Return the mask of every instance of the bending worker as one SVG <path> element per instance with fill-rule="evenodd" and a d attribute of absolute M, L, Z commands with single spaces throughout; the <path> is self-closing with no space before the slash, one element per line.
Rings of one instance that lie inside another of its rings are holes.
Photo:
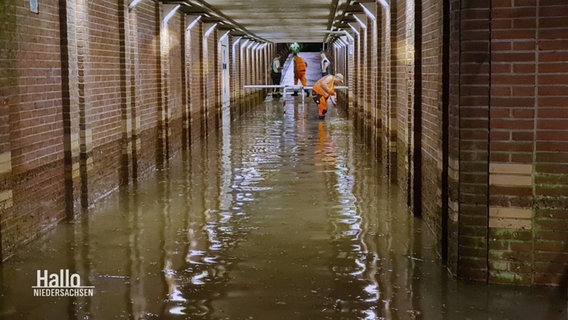
<path fill-rule="evenodd" d="M 303 86 L 307 85 L 306 77 L 306 73 L 307 67 L 308 65 L 306 61 L 295 52 L 293 55 L 294 67 L 294 85 L 297 85 L 299 79 Z M 297 95 L 297 91 L 295 91 L 293 95 L 295 96 Z M 306 96 L 308 96 L 308 92 L 306 89 Z"/>
<path fill-rule="evenodd" d="M 323 77 L 314 84 L 312 88 L 312 97 L 314 101 L 318 106 L 318 115 L 320 119 L 324 119 L 325 115 L 327 112 L 327 99 L 334 95 L 335 95 L 334 86 L 343 82 L 344 78 L 340 72 L 335 75 L 328 75 Z M 336 101 L 332 99 L 333 104 L 335 105 Z"/>

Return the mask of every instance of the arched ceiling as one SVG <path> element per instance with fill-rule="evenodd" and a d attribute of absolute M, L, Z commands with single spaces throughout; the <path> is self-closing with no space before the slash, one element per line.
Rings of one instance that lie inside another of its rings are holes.
<path fill-rule="evenodd" d="M 179 4 L 182 12 L 194 16 L 201 16 L 201 21 L 213 23 L 217 23 L 219 29 L 231 30 L 233 35 L 244 35 L 263 42 L 283 43 L 304 42 L 327 42 L 329 35 L 340 29 L 349 29 L 348 23 L 354 21 L 353 14 L 362 12 L 361 5 L 357 2 L 349 0 L 218 0 L 187 0 L 185 1 L 162 1 L 167 4 Z M 368 3 L 371 1 L 359 1 Z"/>

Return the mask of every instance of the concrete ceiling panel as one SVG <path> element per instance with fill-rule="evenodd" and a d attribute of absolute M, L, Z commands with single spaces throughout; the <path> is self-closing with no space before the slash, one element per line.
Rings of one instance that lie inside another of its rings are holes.
<path fill-rule="evenodd" d="M 354 2 L 350 0 L 285 0 L 252 0 L 248 1 L 220 0 L 188 0 L 180 2 L 186 6 L 184 12 L 208 12 L 210 16 L 220 18 L 226 26 L 235 25 L 235 33 L 246 33 L 257 39 L 275 43 L 310 42 L 324 42 L 327 35 L 334 25 L 341 25 L 341 18 L 346 17 L 345 11 L 354 6 Z"/>

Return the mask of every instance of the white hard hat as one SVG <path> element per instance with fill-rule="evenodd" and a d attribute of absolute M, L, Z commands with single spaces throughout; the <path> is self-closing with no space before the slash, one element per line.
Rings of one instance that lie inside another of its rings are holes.
<path fill-rule="evenodd" d="M 342 82 L 344 81 L 344 76 L 340 73 L 338 73 L 334 76 L 337 78 Z"/>

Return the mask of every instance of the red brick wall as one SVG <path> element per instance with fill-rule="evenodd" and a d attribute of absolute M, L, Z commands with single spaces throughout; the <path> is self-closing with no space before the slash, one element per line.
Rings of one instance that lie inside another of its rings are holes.
<path fill-rule="evenodd" d="M 64 144 L 62 114 L 62 86 L 60 41 L 59 8 L 57 4 L 48 3 L 42 4 L 39 14 L 31 13 L 27 2 L 6 1 L 2 3 L 1 31 L 2 47 L 0 55 L 1 76 L 0 131 L 0 204 L 1 259 L 5 259 L 11 255 L 20 244 L 25 243 L 37 237 L 46 230 L 65 217 L 65 209 Z"/>
<path fill-rule="evenodd" d="M 396 155 L 397 125 L 396 121 L 397 111 L 392 95 L 392 84 L 390 80 L 391 71 L 393 72 L 392 49 L 396 44 L 394 37 L 394 33 L 396 29 L 392 24 L 391 18 L 392 14 L 390 8 L 377 4 L 377 15 L 380 19 L 380 25 L 376 24 L 379 29 L 377 36 L 379 40 L 378 47 L 380 51 L 380 76 L 377 80 L 381 87 L 378 92 L 377 96 L 381 104 L 381 109 L 384 115 L 381 119 L 384 119 L 383 130 L 384 134 L 382 140 L 383 160 L 389 175 L 393 178 L 396 171 Z"/>
<path fill-rule="evenodd" d="M 397 94 L 392 96 L 393 106 L 396 110 L 396 163 L 395 163 L 397 175 L 396 180 L 400 188 L 407 193 L 409 192 L 410 178 L 410 146 L 412 135 L 412 123 L 411 112 L 413 104 L 414 60 L 414 25 L 413 11 L 414 7 L 409 5 L 407 1 L 397 1 L 391 9 L 396 12 L 396 18 L 391 20 L 393 31 L 396 30 L 392 50 L 396 52 L 396 62 L 395 73 L 391 73 L 390 77 L 392 84 L 393 90 Z"/>
<path fill-rule="evenodd" d="M 140 130 L 143 131 L 154 127 L 157 120 L 157 116 L 155 107 L 159 102 L 160 96 L 159 92 L 161 88 L 160 81 L 160 68 L 159 59 L 160 55 L 159 30 L 159 17 L 156 13 L 158 9 L 156 5 L 150 2 L 146 2 L 142 1 L 133 11 L 137 21 L 138 49 L 138 63 L 137 70 L 142 71 L 137 73 L 137 79 L 138 87 L 136 100 L 137 102 L 137 114 L 140 118 Z"/>
<path fill-rule="evenodd" d="M 441 195 L 442 155 L 442 103 L 441 99 L 442 89 L 442 2 L 435 0 L 424 0 L 422 6 L 422 115 L 421 119 L 422 135 L 422 196 L 422 216 L 433 229 L 435 234 L 441 236 L 441 206 L 442 202 Z"/>
<path fill-rule="evenodd" d="M 460 23 L 453 23 L 451 79 L 460 85 L 451 85 L 450 148 L 452 172 L 450 181 L 457 184 L 459 193 L 450 192 L 451 214 L 459 214 L 457 228 L 451 229 L 450 246 L 458 239 L 458 247 L 450 251 L 450 263 L 461 277 L 497 283 L 550 284 L 564 284 L 567 266 L 565 214 L 567 177 L 562 164 L 566 162 L 567 127 L 566 94 L 562 89 L 568 81 L 568 74 L 563 67 L 568 49 L 565 44 L 568 25 L 564 20 L 568 6 L 551 1 L 504 1 L 466 3 L 453 2 L 453 16 Z"/>
<path fill-rule="evenodd" d="M 202 40 L 201 33 L 202 23 L 199 22 L 189 30 L 188 40 L 190 44 L 190 49 L 188 53 L 188 57 L 190 68 L 188 74 L 190 110 L 190 127 L 192 139 L 204 136 L 205 130 L 202 122 L 203 116 L 203 86 L 202 81 L 203 77 L 202 72 L 203 66 L 200 62 L 202 58 Z"/>
<path fill-rule="evenodd" d="M 359 131 L 365 142 L 376 155 L 387 154 L 381 152 L 383 148 L 389 146 L 390 120 L 390 100 L 388 86 L 388 81 L 381 81 L 386 79 L 389 72 L 390 60 L 389 61 L 390 48 L 388 19 L 383 19 L 383 7 L 377 4 L 366 4 L 372 12 L 376 11 L 377 19 L 373 20 L 364 13 L 357 14 L 358 19 L 365 24 L 361 26 L 357 21 L 351 24 L 359 30 L 354 33 L 355 40 L 354 45 L 356 53 L 354 57 L 355 69 L 354 67 L 355 78 L 353 84 L 354 99 L 353 112 L 356 124 L 360 127 Z"/>
<path fill-rule="evenodd" d="M 353 55 L 348 55 L 347 48 L 343 43 L 339 46 L 334 45 L 332 50 L 328 49 L 328 57 L 332 63 L 332 73 L 342 73 L 345 78 L 345 85 L 350 88 L 347 90 L 342 90 L 337 92 L 338 99 L 342 99 L 343 101 L 347 101 L 348 110 L 352 110 L 354 109 L 352 97 L 354 96 L 353 91 L 354 85 L 353 78 L 354 80 L 353 71 Z"/>
<path fill-rule="evenodd" d="M 230 79 L 230 85 L 231 91 L 230 89 L 232 99 L 235 99 L 238 95 L 240 91 L 240 85 L 238 68 L 239 54 L 240 50 L 238 50 L 238 44 L 241 38 L 229 35 L 229 57 Z M 232 100 L 231 103 L 232 104 L 235 102 Z"/>
<path fill-rule="evenodd" d="M 492 240 L 489 247 L 490 260 L 489 281 L 500 282 L 539 283 L 558 283 L 564 280 L 568 259 L 566 255 L 568 229 L 563 222 L 567 216 L 563 213 L 568 206 L 568 181 L 566 168 L 568 149 L 568 114 L 566 107 L 568 73 L 565 67 L 568 50 L 567 40 L 568 24 L 566 20 L 568 5 L 552 1 L 497 1 L 492 3 L 491 89 L 490 191 L 490 233 Z"/>
<path fill-rule="evenodd" d="M 205 40 L 206 44 L 204 48 L 204 61 L 205 65 L 204 82 L 204 91 L 206 98 L 206 104 L 207 108 L 206 119 L 207 128 L 212 129 L 218 126 L 218 120 L 220 115 L 221 97 L 220 80 L 218 70 L 218 57 L 217 32 L 215 28 Z M 204 30 L 205 33 L 208 30 Z"/>
<path fill-rule="evenodd" d="M 390 164 L 389 157 L 396 158 L 396 180 L 402 189 L 407 191 L 410 206 L 423 217 L 443 246 L 437 249 L 447 253 L 445 257 L 452 272 L 463 278 L 487 282 L 533 284 L 565 284 L 568 265 L 566 216 L 568 185 L 566 164 L 568 160 L 568 114 L 566 106 L 568 71 L 564 66 L 568 56 L 568 24 L 567 19 L 568 5 L 552 1 L 448 1 L 449 8 L 443 8 L 444 2 L 425 0 L 418 3 L 411 1 L 395 1 L 389 11 L 378 15 L 377 31 L 375 36 L 371 25 L 356 38 L 353 62 L 346 72 L 354 78 L 350 80 L 355 122 L 365 136 L 368 131 L 362 116 L 380 109 L 380 122 L 373 121 L 371 130 L 380 130 L 384 144 L 389 141 L 389 133 L 396 137 L 396 153 L 389 155 L 386 147 L 381 155 Z M 382 83 L 390 82 L 392 97 L 391 101 L 380 85 L 375 89 L 380 94 L 379 104 L 369 106 L 372 94 L 366 86 L 375 74 L 365 69 L 378 55 Z M 368 47 L 376 36 L 380 39 L 380 52 L 371 52 Z M 449 18 L 447 43 L 443 43 L 444 16 Z M 396 131 L 389 130 L 389 121 L 396 121 Z M 385 32 L 392 38 L 392 47 L 387 45 Z M 395 113 L 385 112 L 391 103 Z M 339 57 L 346 51 L 334 53 Z M 390 65 L 383 62 L 390 57 Z M 416 53 L 415 44 L 421 45 Z M 421 29 L 414 23 L 419 20 Z M 445 75 L 444 66 L 449 70 Z"/>
<path fill-rule="evenodd" d="M 159 27 L 159 14 L 158 5 L 152 2 L 142 1 L 131 12 L 136 22 L 136 46 L 135 51 L 137 55 L 136 64 L 133 71 L 135 80 L 133 98 L 135 102 L 134 114 L 135 118 L 135 142 L 137 146 L 136 160 L 138 171 L 144 172 L 150 168 L 155 164 L 157 151 L 155 142 L 157 134 L 156 127 L 158 119 L 157 106 L 161 104 L 161 83 Z"/>
<path fill-rule="evenodd" d="M 509 281 L 531 283 L 532 228 L 529 226 L 532 213 L 532 184 L 530 176 L 532 173 L 535 107 L 535 39 L 537 23 L 536 8 L 534 4 L 517 2 L 517 7 L 510 1 L 496 1 L 491 8 L 491 54 L 490 77 L 491 90 L 490 107 L 490 185 L 489 193 L 490 217 L 489 266 L 489 281 L 496 282 Z M 524 221 L 527 228 L 518 225 Z M 521 179 L 525 181 L 514 181 Z"/>
<path fill-rule="evenodd" d="M 489 1 L 480 1 L 473 3 L 461 3 L 460 14 L 460 32 L 459 119 L 460 136 L 459 149 L 459 206 L 458 275 L 466 278 L 485 281 L 486 277 L 487 258 L 488 190 L 488 156 L 489 100 L 490 90 L 488 85 L 490 65 L 489 46 L 490 42 L 489 33 L 489 22 L 490 14 Z"/>
<path fill-rule="evenodd" d="M 240 67 L 241 65 L 241 74 L 243 75 L 242 80 L 243 78 L 243 84 L 254 84 L 253 79 L 253 75 L 251 71 L 252 55 L 252 51 L 251 47 L 252 43 L 249 41 L 242 45 L 242 53 Z"/>
<path fill-rule="evenodd" d="M 119 171 L 111 168 L 121 168 L 121 150 L 120 141 L 122 132 L 121 111 L 121 87 L 120 34 L 121 30 L 119 26 L 118 7 L 116 1 L 105 1 L 87 2 L 86 14 L 87 20 L 82 22 L 85 28 L 78 32 L 86 32 L 83 36 L 87 43 L 87 47 L 85 51 L 79 54 L 79 59 L 85 61 L 81 66 L 80 62 L 79 72 L 83 74 L 80 86 L 84 86 L 83 92 L 85 99 L 84 107 L 87 162 L 84 176 L 86 180 L 88 193 L 87 195 L 89 204 L 105 194 L 119 184 Z"/>
<path fill-rule="evenodd" d="M 9 0 L 1 9 L 3 46 L 13 50 L 2 50 L 0 54 L 2 102 L 0 107 L 0 228 L 1 255 L 3 259 L 12 254 L 18 247 L 36 237 L 63 219 L 80 213 L 80 206 L 86 207 L 123 184 L 128 184 L 190 143 L 188 129 L 196 139 L 206 133 L 205 115 L 206 107 L 215 123 L 220 105 L 220 80 L 218 76 L 217 36 L 214 32 L 208 41 L 208 63 L 204 63 L 201 22 L 185 34 L 185 17 L 178 11 L 164 28 L 160 19 L 170 7 L 154 2 L 142 2 L 132 9 L 127 8 L 127 3 L 101 0 L 85 2 L 67 2 L 64 8 L 42 3 L 39 14 L 29 12 L 28 3 Z M 191 122 L 185 134 L 183 120 L 187 115 L 188 105 L 191 110 Z M 209 72 L 208 80 L 204 83 L 204 70 Z M 57 36 L 64 33 L 63 41 Z"/>
<path fill-rule="evenodd" d="M 449 128 L 448 155 L 449 159 L 448 178 L 448 251 L 447 262 L 449 270 L 454 274 L 457 274 L 458 261 L 459 227 L 458 219 L 459 213 L 459 199 L 460 195 L 459 188 L 460 181 L 459 177 L 460 163 L 460 98 L 459 94 L 461 89 L 460 82 L 460 61 L 461 13 L 460 0 L 451 0 L 449 11 L 449 57 L 449 89 L 448 124 Z"/>
<path fill-rule="evenodd" d="M 371 100 L 371 88 L 373 81 L 373 75 L 371 74 L 372 66 L 372 59 L 370 59 L 370 55 L 372 47 L 370 44 L 371 37 L 373 33 L 368 27 L 368 24 L 362 14 L 359 14 L 360 19 L 365 23 L 365 27 L 359 27 L 360 36 L 359 37 L 360 43 L 361 65 L 360 63 L 361 73 L 361 110 L 362 122 L 364 122 L 366 127 L 370 127 L 372 119 L 371 118 L 371 112 L 378 104 L 375 105 Z M 369 135 L 370 130 L 362 130 L 366 141 L 370 142 Z M 353 25 L 359 25 L 356 21 Z"/>
<path fill-rule="evenodd" d="M 360 55 L 358 52 L 358 38 L 354 37 L 352 41 L 351 46 L 353 53 L 351 54 L 347 54 L 348 48 L 344 46 L 343 50 L 344 54 L 350 58 L 350 63 L 346 63 L 346 68 L 349 72 L 351 74 L 351 78 L 348 78 L 348 81 L 350 89 L 350 93 L 349 97 L 350 101 L 349 107 L 350 107 L 349 111 L 351 115 L 352 115 L 356 122 L 359 121 L 360 105 L 359 100 L 361 96 L 360 91 L 360 84 L 361 78 L 359 65 L 359 61 Z M 334 72 L 340 72 L 335 69 Z"/>
<path fill-rule="evenodd" d="M 183 18 L 181 14 L 177 14 L 169 20 L 167 28 L 169 40 L 168 55 L 168 75 L 167 102 L 168 124 L 167 122 L 168 147 L 173 153 L 177 150 L 181 150 L 183 141 L 183 123 L 182 119 L 183 115 L 183 90 L 184 67 L 182 57 L 184 55 L 182 38 L 185 28 L 183 24 Z"/>
<path fill-rule="evenodd" d="M 354 60 L 354 71 L 355 75 L 354 80 L 354 89 L 355 94 L 354 101 L 354 112 L 355 120 L 358 125 L 362 123 L 364 118 L 364 85 L 365 81 L 364 66 L 364 54 L 362 45 L 364 41 L 360 34 L 354 34 L 354 53 L 355 51 Z"/>
<path fill-rule="evenodd" d="M 536 119 L 534 148 L 534 171 L 533 175 L 535 203 L 534 237 L 535 245 L 535 283 L 558 283 L 567 284 L 566 274 L 568 267 L 568 246 L 567 242 L 568 236 L 567 215 L 568 201 L 568 111 L 568 63 L 568 4 L 541 0 L 537 13 L 538 19 L 537 42 L 538 50 L 535 54 L 537 90 L 535 117 Z"/>
<path fill-rule="evenodd" d="M 381 68 L 380 47 L 381 39 L 378 34 L 377 20 L 368 19 L 367 23 L 368 35 L 368 43 L 367 54 L 369 57 L 369 72 L 371 80 L 369 84 L 369 99 L 371 107 L 370 113 L 371 131 L 370 141 L 380 141 L 381 131 L 380 127 L 381 115 L 380 117 L 381 109 L 385 104 L 381 101 L 382 97 L 381 90 L 384 84 L 384 83 L 380 81 L 384 74 L 384 72 Z M 372 144 L 376 154 L 379 154 L 381 146 L 380 144 Z"/>

